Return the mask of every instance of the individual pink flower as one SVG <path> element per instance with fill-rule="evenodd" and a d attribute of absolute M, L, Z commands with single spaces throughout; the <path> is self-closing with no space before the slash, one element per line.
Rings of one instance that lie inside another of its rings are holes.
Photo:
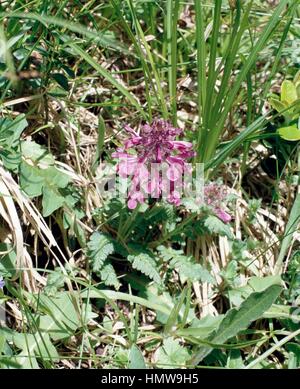
<path fill-rule="evenodd" d="M 139 202 L 143 204 L 146 194 L 150 194 L 153 198 L 159 198 L 164 192 L 168 191 L 167 200 L 176 205 L 180 205 L 180 195 L 179 191 L 182 186 L 182 175 L 188 168 L 187 160 L 195 155 L 192 149 L 192 143 L 189 142 L 176 140 L 177 136 L 182 135 L 182 130 L 178 128 L 174 128 L 168 121 L 157 119 L 150 124 L 144 124 L 139 134 L 127 125 L 125 128 L 131 137 L 124 142 L 124 147 L 118 149 L 112 156 L 119 159 L 117 167 L 119 173 L 121 177 L 125 177 L 132 176 L 128 199 L 128 207 L 133 210 Z M 159 171 L 163 165 L 166 173 L 163 179 Z M 158 170 L 154 169 L 156 165 Z"/>
<path fill-rule="evenodd" d="M 227 223 L 231 221 L 231 217 L 224 209 L 224 202 L 226 199 L 228 194 L 225 186 L 217 184 L 218 183 L 210 183 L 204 186 L 204 204 L 206 204 L 213 211 L 215 215 L 225 223 Z"/>

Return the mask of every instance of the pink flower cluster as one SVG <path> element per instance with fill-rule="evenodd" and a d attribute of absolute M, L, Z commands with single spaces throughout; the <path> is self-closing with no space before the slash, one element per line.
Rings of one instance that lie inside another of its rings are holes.
<path fill-rule="evenodd" d="M 224 212 L 224 207 L 223 203 L 226 198 L 227 198 L 228 194 L 225 186 L 220 185 L 216 183 L 209 183 L 211 184 L 206 184 L 204 187 L 204 204 L 205 204 L 210 207 L 217 217 L 221 219 L 224 223 L 227 223 L 231 221 L 231 217 L 225 210 Z"/>
<path fill-rule="evenodd" d="M 132 176 L 128 199 L 128 208 L 135 209 L 138 203 L 143 203 L 147 194 L 154 198 L 159 198 L 164 192 L 168 192 L 167 200 L 176 205 L 180 204 L 180 195 L 179 190 L 182 186 L 182 174 L 189 168 L 187 160 L 195 155 L 192 149 L 192 143 L 184 141 L 179 141 L 175 138 L 182 134 L 182 130 L 178 128 L 174 128 L 169 122 L 159 119 L 153 121 L 151 125 L 145 124 L 138 133 L 128 126 L 124 127 L 131 136 L 131 137 L 124 142 L 124 146 L 111 155 L 120 160 L 117 166 L 119 175 L 124 178 Z M 159 165 L 165 164 L 165 174 L 161 174 Z"/>

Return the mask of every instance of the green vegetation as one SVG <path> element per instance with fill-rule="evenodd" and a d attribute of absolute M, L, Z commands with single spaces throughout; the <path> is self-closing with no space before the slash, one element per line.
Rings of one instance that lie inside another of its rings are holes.
<path fill-rule="evenodd" d="M 0 367 L 4 369 L 27 368 L 97 368 L 200 368 L 291 369 L 300 367 L 300 245 L 299 223 L 300 213 L 300 6 L 298 0 L 110 0 L 104 1 L 86 0 L 1 0 L 0 8 Z M 117 162 L 114 153 L 131 140 L 148 123 L 161 119 L 183 130 L 181 135 L 170 145 L 188 161 L 190 144 L 196 153 L 188 162 L 203 164 L 207 203 L 200 205 L 192 199 L 185 199 L 180 203 L 154 199 L 143 201 L 133 195 L 131 199 L 103 196 L 101 180 Z"/>

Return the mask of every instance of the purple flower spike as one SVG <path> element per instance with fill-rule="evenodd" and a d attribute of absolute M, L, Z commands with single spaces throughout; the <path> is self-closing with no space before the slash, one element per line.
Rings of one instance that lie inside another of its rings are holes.
<path fill-rule="evenodd" d="M 112 156 L 119 159 L 117 167 L 119 173 L 121 177 L 132 176 L 132 183 L 129 191 L 128 206 L 131 209 L 135 209 L 138 203 L 143 203 L 145 198 L 145 194 L 149 194 L 158 199 L 164 191 L 168 190 L 168 201 L 176 205 L 180 205 L 180 195 L 178 191 L 183 185 L 181 181 L 182 175 L 188 168 L 187 160 L 195 155 L 192 149 L 192 143 L 184 141 L 175 140 L 177 136 L 182 135 L 182 130 L 178 128 L 174 128 L 169 122 L 159 119 L 153 121 L 151 125 L 147 124 L 142 127 L 139 134 L 127 125 L 125 128 L 131 137 L 124 142 L 124 147 L 118 149 Z M 153 166 L 164 163 L 167 167 L 166 172 L 166 177 L 162 178 L 160 174 L 152 170 Z"/>

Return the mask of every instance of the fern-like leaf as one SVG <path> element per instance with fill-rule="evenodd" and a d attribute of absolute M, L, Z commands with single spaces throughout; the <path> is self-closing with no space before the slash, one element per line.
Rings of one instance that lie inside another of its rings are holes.
<path fill-rule="evenodd" d="M 184 255 L 183 250 L 175 250 L 171 248 L 167 248 L 163 246 L 159 246 L 158 249 L 160 257 L 166 262 L 168 262 L 171 269 L 175 269 L 180 275 L 192 281 L 197 281 L 213 283 L 215 282 L 209 271 L 200 264 L 195 262 L 194 257 Z"/>
<path fill-rule="evenodd" d="M 218 218 L 216 216 L 210 215 L 205 220 L 204 225 L 208 231 L 212 234 L 217 234 L 222 236 L 226 236 L 230 239 L 234 238 L 233 237 L 229 226 L 224 223 Z"/>
<path fill-rule="evenodd" d="M 105 235 L 99 232 L 94 232 L 91 236 L 89 241 L 87 245 L 88 248 L 87 253 L 91 263 L 92 269 L 96 274 L 102 269 L 104 262 L 110 254 L 114 253 L 114 248 L 113 244 L 109 238 Z"/>
<path fill-rule="evenodd" d="M 141 253 L 137 255 L 130 255 L 127 257 L 128 261 L 132 263 L 132 267 L 146 275 L 157 283 L 161 283 L 161 279 L 159 274 L 155 260 L 148 254 L 146 253 Z"/>
<path fill-rule="evenodd" d="M 106 261 L 105 262 L 100 272 L 100 277 L 106 286 L 112 286 L 116 288 L 114 289 L 119 289 L 121 285 L 117 277 L 117 275 L 111 263 L 110 263 Z"/>

